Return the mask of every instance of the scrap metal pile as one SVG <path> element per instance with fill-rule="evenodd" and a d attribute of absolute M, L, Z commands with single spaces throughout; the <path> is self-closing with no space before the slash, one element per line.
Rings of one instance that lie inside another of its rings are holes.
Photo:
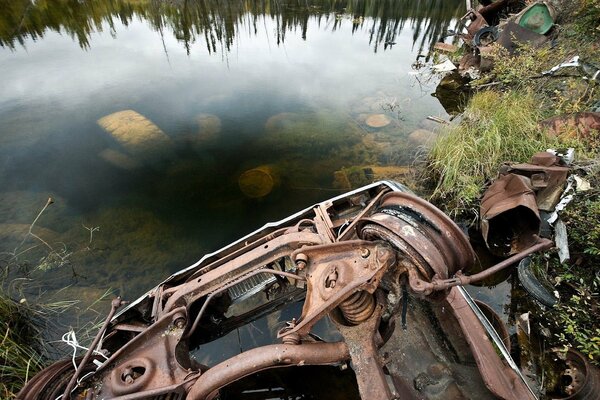
<path fill-rule="evenodd" d="M 121 299 L 113 301 L 111 312 L 86 355 L 76 360 L 76 372 L 71 359 L 57 362 L 34 377 L 18 396 L 23 399 L 208 399 L 223 398 L 232 383 L 260 371 L 285 367 L 308 369 L 315 365 L 353 368 L 361 399 L 401 399 L 496 398 L 521 400 L 535 398 L 509 353 L 503 331 L 499 334 L 461 285 L 480 280 L 513 264 L 531 253 L 553 246 L 551 241 L 541 238 L 499 264 L 473 276 L 463 275 L 475 262 L 475 254 L 462 230 L 439 210 L 395 182 L 378 182 L 308 208 L 278 223 L 272 223 L 214 253 L 204 256 L 199 262 L 175 274 L 117 313 Z M 273 314 L 292 302 L 302 302 L 302 313 L 279 328 L 276 342 L 244 351 L 209 368 L 195 361 L 190 352 L 264 316 Z M 330 317 L 343 340 L 327 342 L 312 333 L 314 325 Z"/>

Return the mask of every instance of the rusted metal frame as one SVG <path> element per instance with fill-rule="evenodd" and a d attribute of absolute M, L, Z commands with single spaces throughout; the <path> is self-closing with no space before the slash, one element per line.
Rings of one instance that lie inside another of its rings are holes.
<path fill-rule="evenodd" d="M 112 327 L 112 330 L 126 331 L 131 332 L 136 332 L 140 333 L 145 331 L 148 327 L 148 326 L 137 325 L 125 323 L 120 323 Z"/>
<path fill-rule="evenodd" d="M 88 385 L 88 390 L 93 391 L 96 397 L 109 398 L 153 391 L 163 392 L 168 388 L 181 384 L 191 376 L 199 373 L 192 362 L 187 351 L 187 343 L 182 341 L 187 316 L 185 308 L 181 307 L 166 315 L 141 334 L 122 347 L 96 371 L 93 382 Z"/>
<path fill-rule="evenodd" d="M 396 262 L 396 254 L 388 244 L 358 240 L 330 244 L 314 246 L 297 250 L 292 256 L 294 258 L 301 252 L 306 254 L 308 258 L 308 263 L 304 270 L 307 277 L 307 292 L 301 318 L 294 327 L 285 333 L 285 335 L 296 333 L 302 336 L 308 334 L 314 323 L 328 313 L 355 292 L 363 290 L 373 293 L 377 287 L 382 275 Z M 335 273 L 339 275 L 339 283 L 328 289 L 323 289 L 328 275 L 332 272 L 331 268 L 340 270 Z M 364 255 L 359 254 L 365 250 L 369 252 Z"/>
<path fill-rule="evenodd" d="M 494 17 L 502 10 L 508 6 L 513 0 L 497 0 L 478 10 L 481 15 L 487 20 L 489 20 Z"/>
<path fill-rule="evenodd" d="M 381 198 L 384 194 L 388 193 L 388 191 L 382 190 L 371 200 L 370 204 L 365 207 L 353 220 L 345 230 L 337 237 L 336 242 L 343 241 L 349 239 L 355 231 L 354 230 L 358 221 L 364 217 L 374 209 L 378 205 Z"/>
<path fill-rule="evenodd" d="M 446 300 L 448 306 L 459 323 L 464 336 L 468 343 L 484 382 L 487 388 L 497 397 L 504 400 L 517 400 L 536 399 L 527 386 L 513 370 L 505 364 L 502 361 L 498 356 L 494 347 L 488 338 L 477 316 L 469 306 L 465 298 L 458 288 L 452 288 Z"/>
<path fill-rule="evenodd" d="M 464 288 L 459 286 L 457 290 L 463 297 L 483 327 L 510 367 L 520 379 L 525 387 L 526 387 L 534 398 L 537 398 L 531 387 L 526 382 L 519 368 L 511 356 L 502 339 L 480 308 L 470 295 Z"/>
<path fill-rule="evenodd" d="M 333 223 L 330 218 L 328 214 L 328 210 L 332 205 L 331 201 L 326 203 L 322 203 L 316 206 L 314 210 L 315 214 L 314 220 L 316 229 L 318 234 L 326 237 L 328 242 L 335 242 L 335 233 L 333 230 Z"/>
<path fill-rule="evenodd" d="M 302 281 L 306 281 L 306 278 L 298 275 L 281 271 L 266 268 L 262 268 L 253 271 L 243 276 L 233 280 L 214 291 L 209 294 L 197 315 L 189 331 L 185 336 L 185 338 L 189 338 L 195 331 L 208 305 L 215 296 L 235 285 L 253 276 L 263 273 L 268 273 Z"/>
<path fill-rule="evenodd" d="M 234 278 L 233 274 L 242 275 L 255 268 L 260 268 L 282 257 L 290 255 L 292 251 L 304 245 L 322 244 L 322 236 L 313 233 L 303 232 L 297 232 L 278 237 L 268 242 L 261 247 L 255 248 L 224 264 L 217 269 L 208 272 L 200 278 L 186 282 L 177 287 L 177 290 L 170 296 L 165 305 L 162 313 L 168 312 L 179 303 L 189 305 L 196 301 L 203 296 L 213 291 L 215 287 L 219 287 L 224 282 Z"/>
<path fill-rule="evenodd" d="M 476 274 L 467 276 L 458 271 L 454 278 L 446 279 L 434 279 L 430 282 L 422 280 L 416 273 L 416 271 L 409 269 L 409 284 L 412 290 L 417 293 L 428 294 L 437 291 L 442 291 L 457 286 L 462 286 L 483 280 L 504 269 L 513 265 L 527 256 L 533 253 L 551 248 L 554 244 L 551 240 L 542 238 L 533 246 L 483 271 Z"/>
<path fill-rule="evenodd" d="M 294 345 L 277 344 L 260 347 L 246 351 L 227 360 L 211 368 L 199 377 L 190 389 L 187 395 L 187 400 L 204 400 L 212 397 L 211 395 L 224 386 L 251 374 L 270 368 L 292 366 L 315 365 L 327 365 L 339 363 L 349 359 L 350 355 L 348 347 L 343 341 L 333 343 L 309 343 Z"/>
<path fill-rule="evenodd" d="M 289 232 L 289 227 L 285 227 L 277 230 L 250 243 L 245 243 L 239 248 L 227 254 L 207 265 L 201 268 L 190 276 L 187 281 L 193 280 L 206 273 L 213 270 L 253 249 Z"/>
<path fill-rule="evenodd" d="M 176 384 L 163 387 L 155 389 L 152 389 L 135 393 L 114 397 L 110 400 L 127 400 L 146 399 L 168 393 L 177 392 L 185 393 L 187 390 L 186 386 L 190 387 L 190 384 L 194 382 L 198 379 L 200 375 L 195 374 L 192 378 L 188 378 L 181 382 Z"/>
<path fill-rule="evenodd" d="M 162 300 L 164 297 L 164 293 L 165 289 L 164 285 L 160 285 L 155 288 L 155 289 L 152 295 L 153 297 L 151 316 L 155 321 L 159 316 Z"/>
<path fill-rule="evenodd" d="M 183 307 L 179 307 L 164 315 L 157 321 L 150 325 L 146 331 L 138 335 L 131 340 L 114 353 L 98 368 L 97 373 L 104 371 L 108 365 L 112 365 L 116 359 L 120 357 L 130 350 L 130 348 L 135 348 L 138 344 L 142 344 L 146 339 L 150 332 L 157 326 L 158 326 L 164 321 L 168 319 L 174 319 L 173 316 L 180 314 L 187 317 L 187 310 Z"/>
<path fill-rule="evenodd" d="M 348 347 L 354 372 L 355 372 L 361 398 L 365 400 L 377 399 L 378 400 L 391 400 L 393 397 L 382 367 L 382 361 L 378 353 L 378 346 L 376 342 L 379 334 L 378 329 L 380 322 L 383 309 L 383 305 L 379 301 L 375 310 L 369 319 L 357 326 L 346 326 L 337 322 L 336 324 Z"/>
<path fill-rule="evenodd" d="M 120 296 L 112 301 L 111 305 L 111 309 L 107 317 L 84 356 L 82 360 L 79 364 L 75 372 L 71 378 L 64 391 L 62 397 L 63 400 L 69 400 L 72 391 L 76 383 L 77 379 L 89 361 L 101 339 L 116 311 L 123 303 Z"/>

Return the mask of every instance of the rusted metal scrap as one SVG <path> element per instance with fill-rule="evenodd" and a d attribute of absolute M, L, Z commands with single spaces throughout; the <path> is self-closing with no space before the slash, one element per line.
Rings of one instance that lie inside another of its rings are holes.
<path fill-rule="evenodd" d="M 474 262 L 475 255 L 465 235 L 447 216 L 397 183 L 384 180 L 310 207 L 279 222 L 272 223 L 203 258 L 195 264 L 175 274 L 117 313 L 99 333 L 93 358 L 91 349 L 79 362 L 76 373 L 70 360 L 59 362 L 38 374 L 19 394 L 19 399 L 102 399 L 214 399 L 226 392 L 232 383 L 263 370 L 283 367 L 308 368 L 313 365 L 353 367 L 361 399 L 424 398 L 472 398 L 531 399 L 535 397 L 506 351 L 499 357 L 494 346 L 505 350 L 504 343 L 473 300 L 458 286 L 481 279 L 501 269 L 506 268 L 532 252 L 549 247 L 553 243 L 543 240 L 482 273 L 467 277 L 460 272 Z M 276 332 L 280 342 L 244 351 L 209 368 L 192 359 L 189 351 L 285 307 L 291 301 L 303 302 L 302 313 Z M 344 340 L 327 342 L 311 333 L 315 324 L 326 317 L 332 320 Z M 405 307 L 410 296 L 415 307 Z M 404 329 L 395 328 L 401 318 Z M 112 310 L 122 303 L 117 299 Z"/>
<path fill-rule="evenodd" d="M 515 164 L 506 164 L 500 167 L 500 177 L 486 190 L 481 201 L 480 212 L 481 219 L 480 226 L 483 237 L 489 250 L 499 256 L 508 256 L 519 253 L 532 246 L 539 241 L 540 228 L 541 224 L 540 211 L 553 211 L 559 201 L 566 183 L 570 168 L 563 165 L 560 157 L 548 152 L 540 152 L 533 155 L 529 163 Z"/>

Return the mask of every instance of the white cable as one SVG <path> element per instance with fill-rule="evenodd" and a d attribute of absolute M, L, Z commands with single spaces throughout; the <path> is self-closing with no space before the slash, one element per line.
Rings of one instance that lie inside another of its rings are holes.
<path fill-rule="evenodd" d="M 75 331 L 71 329 L 71 330 L 67 332 L 61 337 L 61 341 L 69 346 L 73 347 L 72 363 L 76 372 L 78 366 L 76 362 L 76 356 L 78 348 L 79 349 L 87 351 L 90 349 L 80 345 L 76 337 Z M 95 372 L 93 370 L 77 380 L 77 383 L 80 384 L 83 380 Z M 94 349 L 93 354 L 102 356 L 106 360 L 108 360 L 108 357 L 99 351 Z M 63 396 L 62 394 L 54 400 L 60 400 Z M 99 368 L 101 364 L 97 364 L 95 359 L 94 364 Z"/>

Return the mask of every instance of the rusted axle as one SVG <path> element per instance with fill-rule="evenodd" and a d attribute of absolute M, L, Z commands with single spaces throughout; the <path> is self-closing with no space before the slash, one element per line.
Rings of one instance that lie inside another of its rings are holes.
<path fill-rule="evenodd" d="M 551 248 L 554 244 L 551 240 L 540 238 L 536 244 L 521 252 L 483 271 L 476 274 L 467 276 L 462 274 L 459 270 L 456 274 L 454 278 L 439 280 L 434 280 L 427 282 L 419 278 L 414 270 L 409 270 L 409 284 L 412 290 L 418 293 L 429 294 L 438 291 L 442 291 L 457 286 L 462 286 L 483 280 L 502 270 L 511 266 L 526 257 L 536 252 Z"/>
<path fill-rule="evenodd" d="M 206 400 L 215 391 L 228 384 L 258 371 L 276 367 L 308 365 L 324 365 L 338 363 L 350 359 L 348 347 L 343 341 L 333 343 L 316 343 L 296 345 L 289 345 L 281 344 L 265 346 L 249 350 L 220 363 L 201 375 L 191 388 L 186 398 L 188 400 Z"/>

